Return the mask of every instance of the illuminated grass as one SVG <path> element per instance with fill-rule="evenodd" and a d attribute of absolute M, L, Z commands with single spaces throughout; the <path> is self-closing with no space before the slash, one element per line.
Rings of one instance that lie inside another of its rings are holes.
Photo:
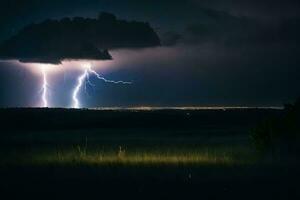
<path fill-rule="evenodd" d="M 178 150 L 170 149 L 156 149 L 148 150 L 138 149 L 130 151 L 126 151 L 121 148 L 118 150 L 93 150 L 87 151 L 87 149 L 80 146 L 70 149 L 58 150 L 56 149 L 33 151 L 25 153 L 16 153 L 17 156 L 11 156 L 10 158 L 2 159 L 1 165 L 75 165 L 88 165 L 92 166 L 111 165 L 209 165 L 230 165 L 251 163 L 255 159 L 246 151 L 242 151 L 239 149 L 208 149 L 194 150 L 182 149 Z"/>
<path fill-rule="evenodd" d="M 94 165 L 111 164 L 139 164 L 137 165 L 146 164 L 144 165 L 153 164 L 201 164 L 212 164 L 231 163 L 233 162 L 232 158 L 224 156 L 219 158 L 207 155 L 179 155 L 147 154 L 138 154 L 134 155 L 129 155 L 120 157 L 115 155 L 87 155 L 83 156 L 69 155 L 61 155 L 57 157 L 52 156 L 38 157 L 33 160 L 33 162 L 48 163 L 48 164 L 59 163 L 81 163 Z"/>

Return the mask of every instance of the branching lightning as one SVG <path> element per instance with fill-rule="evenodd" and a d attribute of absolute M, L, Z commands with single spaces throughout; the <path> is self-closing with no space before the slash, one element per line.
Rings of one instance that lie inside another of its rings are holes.
<path fill-rule="evenodd" d="M 97 72 L 93 70 L 89 67 L 88 69 L 90 73 L 94 74 L 97 78 L 104 81 L 104 82 L 118 84 L 131 84 L 131 82 L 122 81 L 118 81 L 110 80 L 106 79 L 98 74 Z"/>
<path fill-rule="evenodd" d="M 79 76 L 77 80 L 77 84 L 74 90 L 73 91 L 72 97 L 73 103 L 72 107 L 74 108 L 78 108 L 80 107 L 80 103 L 78 97 L 79 92 L 83 85 L 84 83 L 85 85 L 85 92 L 86 90 L 87 84 L 93 87 L 95 86 L 90 80 L 90 75 L 94 75 L 97 79 L 101 80 L 107 83 L 120 84 L 131 84 L 132 82 L 123 81 L 119 81 L 109 80 L 105 78 L 99 74 L 94 70 L 91 67 L 91 65 L 86 65 L 84 72 Z"/>

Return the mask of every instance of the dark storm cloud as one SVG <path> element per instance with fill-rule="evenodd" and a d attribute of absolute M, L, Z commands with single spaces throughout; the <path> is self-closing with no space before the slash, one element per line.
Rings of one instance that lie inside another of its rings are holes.
<path fill-rule="evenodd" d="M 182 39 L 182 35 L 176 32 L 172 31 L 167 31 L 169 32 L 166 32 L 162 34 L 161 35 L 162 45 L 167 46 L 172 46 L 176 44 Z"/>
<path fill-rule="evenodd" d="M 286 18 L 299 16 L 300 2 L 297 0 L 229 0 L 225 1 L 221 0 L 192 0 L 194 4 L 195 4 L 201 7 L 211 8 L 212 9 L 225 11 L 234 15 L 241 16 L 245 16 L 259 18 L 263 18 L 269 20 L 273 20 L 277 18 Z"/>
<path fill-rule="evenodd" d="M 259 21 L 255 19 L 250 18 L 233 16 L 227 13 L 216 11 L 210 11 L 211 21 L 202 22 L 202 21 L 187 26 L 186 28 L 184 38 L 185 36 L 184 42 L 193 44 L 209 42 L 222 43 L 225 45 L 251 45 L 259 44 L 260 46 L 264 46 L 269 45 L 273 43 L 280 43 L 284 45 L 291 43 L 296 43 L 300 42 L 299 33 L 300 35 L 300 18 L 293 18 L 285 19 L 280 21 L 275 24 L 270 24 Z"/>
<path fill-rule="evenodd" d="M 97 49 L 131 48 L 137 48 L 156 46 L 160 45 L 160 41 L 157 35 L 148 23 L 134 21 L 130 22 L 123 20 L 118 20 L 113 14 L 105 13 L 101 13 L 97 19 L 76 17 L 72 19 L 68 18 L 64 18 L 60 20 L 47 20 L 41 23 L 27 26 L 14 36 L 0 45 L 0 58 L 5 59 L 17 59 L 23 62 L 34 62 L 59 63 L 65 59 L 92 59 L 99 60 L 112 59 L 107 50 L 102 51 Z"/>
<path fill-rule="evenodd" d="M 60 18 L 70 16 L 85 16 L 90 17 L 94 16 L 100 11 L 108 11 L 116 14 L 120 17 L 126 19 L 148 21 L 159 31 L 163 33 L 170 31 L 176 31 L 196 22 L 209 20 L 205 12 L 206 10 L 221 11 L 229 13 L 235 16 L 244 16 L 260 20 L 268 18 L 270 23 L 275 23 L 284 18 L 299 17 L 300 13 L 299 10 L 300 2 L 296 0 L 230 0 L 226 1 L 220 0 L 188 0 L 184 1 L 180 0 L 163 0 L 154 2 L 150 0 L 85 0 L 47 0 L 43 1 L 35 0 L 10 0 L 10 1 L 0 1 L 0 41 L 16 33 L 20 28 L 33 22 L 39 22 L 48 18 Z"/>

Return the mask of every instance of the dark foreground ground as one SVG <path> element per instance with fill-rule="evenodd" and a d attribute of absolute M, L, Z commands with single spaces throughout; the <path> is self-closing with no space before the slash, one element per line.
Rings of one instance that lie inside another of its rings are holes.
<path fill-rule="evenodd" d="M 205 110 L 110 111 L 69 110 L 59 109 L 2 109 L 0 113 L 1 126 L 0 143 L 0 199 L 300 199 L 299 184 L 300 171 L 297 162 L 285 162 L 262 158 L 254 151 L 249 134 L 250 130 L 261 120 L 282 115 L 282 110 L 261 109 Z"/>

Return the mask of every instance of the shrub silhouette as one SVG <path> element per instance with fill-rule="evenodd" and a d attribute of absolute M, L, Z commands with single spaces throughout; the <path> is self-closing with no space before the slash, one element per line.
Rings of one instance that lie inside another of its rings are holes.
<path fill-rule="evenodd" d="M 300 155 L 300 98 L 293 104 L 289 104 L 285 105 L 284 111 L 284 115 L 280 117 L 266 120 L 257 125 L 252 131 L 251 135 L 254 144 L 257 150 L 265 155 L 270 155 L 274 158 L 285 159 L 295 158 Z"/>

